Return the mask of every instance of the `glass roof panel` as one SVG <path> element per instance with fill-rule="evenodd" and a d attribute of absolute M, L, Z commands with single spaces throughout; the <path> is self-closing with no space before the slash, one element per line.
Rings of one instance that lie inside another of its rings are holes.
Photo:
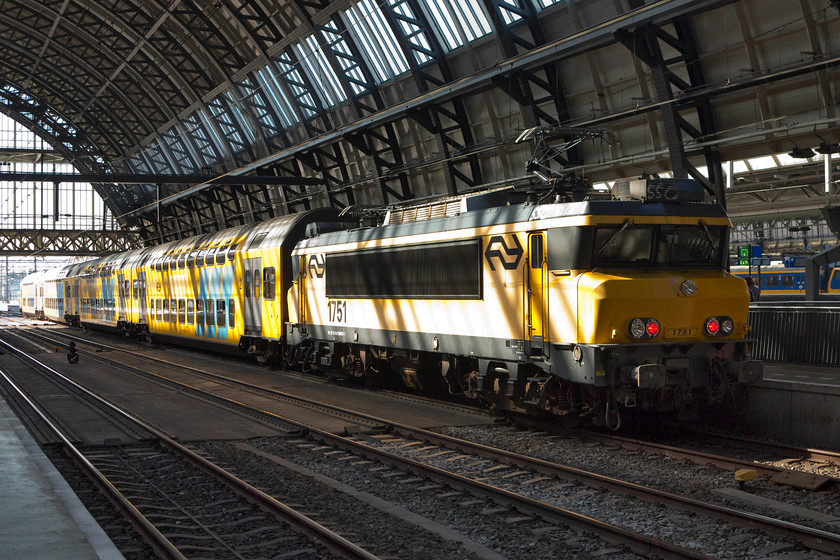
<path fill-rule="evenodd" d="M 331 67 L 321 47 L 314 36 L 310 35 L 302 42 L 293 47 L 300 60 L 301 66 L 316 86 L 317 92 L 326 106 L 335 106 L 347 99 L 346 95 L 338 78 Z"/>
<path fill-rule="evenodd" d="M 412 10 L 409 2 L 402 0 L 389 0 L 390 4 L 399 18 L 399 23 L 407 39 L 412 46 L 412 54 L 417 64 L 421 65 L 434 60 L 432 54 L 431 44 L 423 29 L 417 22 L 416 16 Z"/>
<path fill-rule="evenodd" d="M 348 9 L 345 13 L 348 28 L 359 44 L 363 53 L 368 60 L 369 67 L 379 83 L 392 78 L 408 70 L 408 64 L 404 54 L 400 48 L 397 40 L 387 23 L 378 5 L 372 0 L 363 0 L 356 5 Z"/>
<path fill-rule="evenodd" d="M 518 0 L 500 0 L 499 5 L 501 16 L 505 24 L 508 25 L 522 20 L 523 18 L 518 12 L 521 8 Z M 516 9 L 516 12 L 506 8 L 508 6 Z"/>
<path fill-rule="evenodd" d="M 260 85 L 264 94 L 270 101 L 274 109 L 282 122 L 282 126 L 286 128 L 290 126 L 298 120 L 295 115 L 294 111 L 275 75 L 266 67 L 259 69 L 255 74 L 256 78 Z M 265 118 L 270 118 L 270 114 L 267 114 Z"/>
<path fill-rule="evenodd" d="M 748 159 L 747 162 L 749 166 L 752 170 L 760 170 L 773 168 L 777 166 L 776 160 L 771 156 L 763 156 L 761 157 Z"/>

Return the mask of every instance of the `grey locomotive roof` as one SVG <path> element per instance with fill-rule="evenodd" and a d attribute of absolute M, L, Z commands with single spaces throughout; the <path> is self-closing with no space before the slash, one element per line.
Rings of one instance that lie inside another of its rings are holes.
<path fill-rule="evenodd" d="M 523 222 L 562 217 L 589 215 L 666 216 L 719 218 L 727 216 L 724 210 L 719 204 L 695 203 L 646 203 L 635 201 L 609 201 L 605 200 L 547 204 L 535 204 L 527 203 L 488 208 L 466 212 L 455 216 L 401 224 L 323 233 L 301 242 L 300 246 L 321 246 L 345 243 L 350 243 L 407 236 Z"/>

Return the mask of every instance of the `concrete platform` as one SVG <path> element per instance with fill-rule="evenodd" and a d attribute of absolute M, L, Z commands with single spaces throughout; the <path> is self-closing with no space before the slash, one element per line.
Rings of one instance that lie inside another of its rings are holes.
<path fill-rule="evenodd" d="M 840 451 L 840 368 L 765 363 L 764 381 L 750 387 L 749 411 L 748 415 L 751 431 L 757 435 L 768 437 L 791 443 L 836 451 Z"/>
<path fill-rule="evenodd" d="M 9 407 L 5 400 L 0 398 L 0 558 L 20 560 L 43 560 L 47 559 L 80 560 L 96 559 L 107 560 L 122 560 L 122 555 L 82 504 Z"/>

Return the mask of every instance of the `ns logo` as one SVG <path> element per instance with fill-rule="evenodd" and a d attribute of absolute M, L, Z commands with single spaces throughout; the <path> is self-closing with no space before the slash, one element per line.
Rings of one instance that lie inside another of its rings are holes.
<path fill-rule="evenodd" d="M 307 265 L 308 274 L 312 277 L 322 278 L 324 275 L 326 266 L 324 254 L 312 254 L 309 258 Z"/>
<path fill-rule="evenodd" d="M 506 270 L 517 270 L 524 252 L 517 235 L 511 235 L 512 243 L 507 242 L 504 236 L 500 235 L 491 237 L 487 245 L 484 255 L 491 269 L 495 272 L 496 268 L 495 263 L 500 265 Z"/>

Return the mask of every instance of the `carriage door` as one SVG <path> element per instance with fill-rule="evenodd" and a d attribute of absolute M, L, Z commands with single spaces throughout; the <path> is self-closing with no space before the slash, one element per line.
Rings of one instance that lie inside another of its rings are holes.
<path fill-rule="evenodd" d="M 262 306 L 262 277 L 261 258 L 244 259 L 244 278 L 243 285 L 244 299 L 243 310 L 245 334 L 249 334 L 260 335 L 262 331 L 261 310 Z"/>
<path fill-rule="evenodd" d="M 139 317 L 138 322 L 142 324 L 147 323 L 147 308 L 146 297 L 147 293 L 146 288 L 146 271 L 138 271 L 139 295 L 138 303 Z"/>
<path fill-rule="evenodd" d="M 126 298 L 125 277 L 123 273 L 118 273 L 117 279 L 118 285 L 118 321 L 126 321 Z"/>
<path fill-rule="evenodd" d="M 527 284 L 528 305 L 527 314 L 527 330 L 526 335 L 529 339 L 530 356 L 541 355 L 543 351 L 545 315 L 547 306 L 546 293 L 546 287 L 545 236 L 544 232 L 530 234 L 528 238 Z"/>

